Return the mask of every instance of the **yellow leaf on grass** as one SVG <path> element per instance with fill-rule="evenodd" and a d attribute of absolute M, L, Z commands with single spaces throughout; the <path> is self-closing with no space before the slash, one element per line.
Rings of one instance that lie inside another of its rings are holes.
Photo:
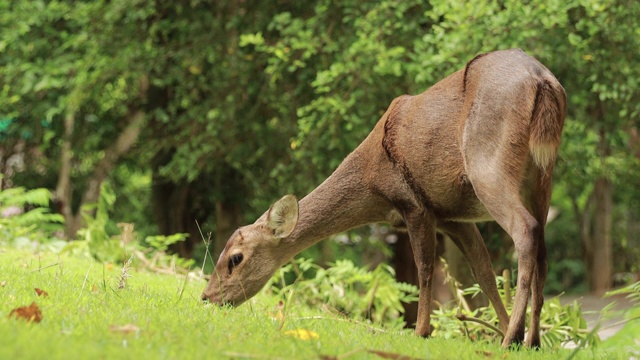
<path fill-rule="evenodd" d="M 308 340 L 317 339 L 320 337 L 317 333 L 310 330 L 302 329 L 296 329 L 294 330 L 289 330 L 284 332 L 285 335 L 293 336 L 294 337 L 303 340 Z"/>

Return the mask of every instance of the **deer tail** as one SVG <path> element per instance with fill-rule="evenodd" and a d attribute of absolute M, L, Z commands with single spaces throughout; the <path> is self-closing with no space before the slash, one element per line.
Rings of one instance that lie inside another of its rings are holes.
<path fill-rule="evenodd" d="M 560 85 L 554 78 L 553 81 L 547 79 L 543 79 L 538 84 L 532 114 L 529 142 L 529 146 L 530 152 L 535 164 L 540 168 L 544 170 L 553 165 L 556 159 L 561 138 L 561 134 L 565 116 L 566 98 L 564 91 Z"/>

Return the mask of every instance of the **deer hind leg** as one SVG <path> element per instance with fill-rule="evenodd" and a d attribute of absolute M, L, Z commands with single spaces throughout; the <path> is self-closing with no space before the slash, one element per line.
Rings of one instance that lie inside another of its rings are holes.
<path fill-rule="evenodd" d="M 537 233 L 539 237 L 537 240 L 538 246 L 536 260 L 536 267 L 531 287 L 532 295 L 531 315 L 529 331 L 526 341 L 526 345 L 530 347 L 540 347 L 540 317 L 543 304 L 544 303 L 543 290 L 547 275 L 548 264 L 547 261 L 547 252 L 545 243 L 544 232 L 551 194 L 552 182 L 551 178 L 552 168 L 545 171 L 535 168 L 533 171 L 533 182 L 529 188 L 533 189 L 529 195 L 532 212 L 540 225 L 540 231 Z"/>
<path fill-rule="evenodd" d="M 482 144 L 479 151 L 465 153 L 466 166 L 469 178 L 477 196 L 489 213 L 504 230 L 512 237 L 518 256 L 518 284 L 509 324 L 503 343 L 503 347 L 508 347 L 511 343 L 523 343 L 527 307 L 538 256 L 538 244 L 542 236 L 542 225 L 531 213 L 524 204 L 520 193 L 527 168 L 530 163 L 528 159 L 528 148 L 512 142 L 505 144 L 494 144 L 495 148 L 499 148 L 503 151 L 482 151 Z M 469 144 L 472 148 L 477 144 Z"/>
<path fill-rule="evenodd" d="M 527 178 L 527 172 L 532 165 L 529 146 L 530 99 L 526 96 L 529 86 L 524 83 L 525 88 L 513 90 L 522 92 L 523 96 L 517 97 L 509 105 L 492 101 L 489 90 L 482 92 L 478 89 L 478 95 L 471 107 L 463 129 L 462 140 L 462 151 L 468 178 L 472 184 L 476 195 L 491 216 L 513 239 L 518 258 L 518 269 L 517 288 L 508 327 L 502 346 L 506 347 L 514 343 L 522 343 L 524 339 L 526 312 L 538 256 L 538 244 L 542 236 L 542 225 L 528 209 L 521 195 L 521 191 L 526 190 L 524 182 Z"/>
<path fill-rule="evenodd" d="M 451 239 L 461 251 L 466 261 L 470 268 L 474 278 L 488 298 L 495 310 L 498 317 L 500 329 L 506 334 L 509 322 L 509 318 L 497 288 L 495 274 L 491 265 L 491 260 L 483 239 L 476 225 L 471 223 L 452 222 L 448 222 L 443 224 L 439 224 L 439 229 L 451 238 Z"/>
<path fill-rule="evenodd" d="M 418 270 L 419 284 L 419 292 L 418 315 L 415 331 L 418 336 L 427 337 L 431 335 L 430 318 L 431 314 L 432 292 L 433 279 L 436 248 L 436 235 L 435 224 L 433 217 L 420 210 L 403 213 L 407 227 L 416 265 Z"/>
<path fill-rule="evenodd" d="M 517 288 L 508 328 L 502 346 L 506 347 L 514 343 L 522 343 L 524 336 L 526 313 L 532 282 L 536 268 L 538 249 L 538 242 L 541 237 L 541 226 L 520 201 L 517 192 L 510 196 L 502 186 L 479 184 L 476 189 L 477 195 L 500 226 L 512 237 L 518 256 L 518 271 Z"/>

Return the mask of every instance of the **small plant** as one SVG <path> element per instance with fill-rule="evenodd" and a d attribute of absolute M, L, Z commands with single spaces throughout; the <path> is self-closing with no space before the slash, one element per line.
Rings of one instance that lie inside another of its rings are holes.
<path fill-rule="evenodd" d="M 328 308 L 329 311 L 341 313 L 353 319 L 370 321 L 377 324 L 384 323 L 386 327 L 393 327 L 402 328 L 403 320 L 401 316 L 403 312 L 402 302 L 412 302 L 418 300 L 418 289 L 413 285 L 397 282 L 392 267 L 382 264 L 372 271 L 358 267 L 348 260 L 339 260 L 326 269 L 320 267 L 308 259 L 298 258 L 279 270 L 274 276 L 266 287 L 267 291 L 275 293 L 289 301 L 300 302 L 316 308 Z"/>
<path fill-rule="evenodd" d="M 152 271 L 171 273 L 179 268 L 187 269 L 194 265 L 194 261 L 190 259 L 183 259 L 176 255 L 166 254 L 169 246 L 186 239 L 188 234 L 180 233 L 166 236 L 162 235 L 148 236 L 143 244 L 137 241 L 137 235 L 134 231 L 134 225 L 129 223 L 120 223 L 116 226 L 120 229 L 119 234 L 115 229 L 111 233 L 107 230 L 116 228 L 109 216 L 116 199 L 115 193 L 108 182 L 102 182 L 98 203 L 86 205 L 82 212 L 86 226 L 78 232 L 80 239 L 67 244 L 63 251 L 89 254 L 96 259 L 102 262 L 123 264 L 127 270 L 131 265 L 130 261 L 132 254 L 140 261 L 141 265 Z"/>
<path fill-rule="evenodd" d="M 107 230 L 110 222 L 109 213 L 112 208 L 116 198 L 115 194 L 109 183 L 105 181 L 101 185 L 100 195 L 97 203 L 83 206 L 81 211 L 85 224 L 84 228 L 78 231 L 79 238 L 83 241 L 92 256 L 101 262 L 124 263 L 126 259 L 126 253 L 118 240 L 111 237 Z M 66 248 L 66 250 L 78 247 L 73 242 Z"/>
<path fill-rule="evenodd" d="M 494 308 L 489 306 L 471 310 L 464 297 L 466 295 L 475 296 L 481 292 L 480 287 L 476 284 L 468 289 L 461 289 L 460 284 L 448 273 L 446 262 L 443 258 L 444 269 L 447 281 L 457 303 L 457 307 L 442 306 L 434 312 L 433 320 L 434 324 L 434 335 L 450 338 L 466 336 L 473 340 L 495 341 L 498 321 Z M 580 343 L 589 346 L 594 346 L 600 342 L 598 335 L 594 332 L 588 330 L 580 305 L 577 301 L 565 305 L 561 304 L 559 296 L 545 301 L 542 311 L 540 324 L 542 333 L 541 339 L 543 348 L 557 348 L 568 342 Z M 515 294 L 515 289 L 511 289 L 508 277 L 497 276 L 499 293 L 505 301 L 507 309 L 510 313 L 513 300 L 510 294 Z"/>
<path fill-rule="evenodd" d="M 195 264 L 195 260 L 182 258 L 175 254 L 167 254 L 167 251 L 170 245 L 186 240 L 189 234 L 185 233 L 179 233 L 167 236 L 161 235 L 150 236 L 146 237 L 145 242 L 150 245 L 153 250 L 150 262 L 155 267 L 175 267 L 175 266 L 186 269 L 190 268 Z"/>

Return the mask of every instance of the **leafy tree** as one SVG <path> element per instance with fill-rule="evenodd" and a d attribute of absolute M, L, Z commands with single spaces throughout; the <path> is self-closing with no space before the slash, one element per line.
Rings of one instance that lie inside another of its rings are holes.
<path fill-rule="evenodd" d="M 201 240 L 195 219 L 206 233 L 214 230 L 218 252 L 231 231 L 243 222 L 255 219 L 274 199 L 285 193 L 305 194 L 321 182 L 366 135 L 394 97 L 406 93 L 418 93 L 463 66 L 478 53 L 519 46 L 548 66 L 567 89 L 569 106 L 560 158 L 556 170 L 556 190 L 553 203 L 560 208 L 560 219 L 548 225 L 551 262 L 563 261 L 567 243 L 581 236 L 592 289 L 606 288 L 611 277 L 613 256 L 630 269 L 638 262 L 637 244 L 640 195 L 635 184 L 640 176 L 638 122 L 638 50 L 640 5 L 622 0 L 548 2 L 411 0 L 278 2 L 181 0 L 170 4 L 153 0 L 94 2 L 0 0 L 0 169 L 4 175 L 2 187 L 54 188 L 57 210 L 64 215 L 69 239 L 83 224 L 82 205 L 98 202 L 101 182 L 110 178 L 117 194 L 115 219 L 147 223 L 140 228 L 165 234 L 190 233 L 190 241 L 172 249 L 187 257 Z"/>
<path fill-rule="evenodd" d="M 6 132 L 14 135 L 22 133 L 23 153 L 28 164 L 37 168 L 34 172 L 42 174 L 49 186 L 56 181 L 56 198 L 60 212 L 65 218 L 67 236 L 72 239 L 82 223 L 81 205 L 98 201 L 100 185 L 114 167 L 118 159 L 133 146 L 145 122 L 145 117 L 140 108 L 147 85 L 142 68 L 146 62 L 137 41 L 130 38 L 113 36 L 112 30 L 118 28 L 117 7 L 93 2 L 81 3 L 32 1 L 34 2 L 2 2 L 0 20 L 3 29 L 0 40 L 3 91 L 0 97 L 0 106 L 9 111 L 3 115 L 12 120 Z M 146 9 L 141 8 L 129 13 L 130 22 L 123 21 L 122 33 L 134 33 L 126 23 L 135 23 Z M 25 177 L 15 176 L 13 181 L 32 185 L 33 170 L 25 173 Z"/>

